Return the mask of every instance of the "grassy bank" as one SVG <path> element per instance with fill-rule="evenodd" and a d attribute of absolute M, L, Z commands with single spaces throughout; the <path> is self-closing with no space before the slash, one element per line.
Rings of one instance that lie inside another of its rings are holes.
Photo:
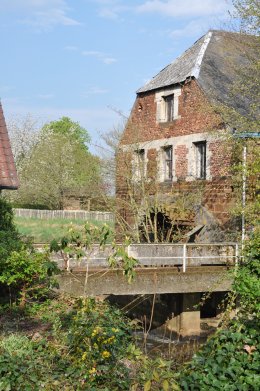
<path fill-rule="evenodd" d="M 41 219 L 33 218 L 15 217 L 15 223 L 17 227 L 20 234 L 28 236 L 32 238 L 34 243 L 49 243 L 52 239 L 56 239 L 63 236 L 71 225 L 78 227 L 83 226 L 86 222 L 85 220 L 77 219 Z M 104 222 L 93 220 L 88 222 L 97 226 L 103 226 Z M 113 230 L 114 224 L 110 222 L 107 223 Z"/>

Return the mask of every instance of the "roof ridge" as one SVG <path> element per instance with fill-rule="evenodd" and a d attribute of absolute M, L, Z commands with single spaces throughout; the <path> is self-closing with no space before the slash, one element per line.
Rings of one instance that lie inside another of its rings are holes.
<path fill-rule="evenodd" d="M 191 71 L 191 76 L 195 77 L 197 79 L 199 75 L 202 62 L 204 55 L 207 49 L 209 43 L 213 34 L 213 31 L 208 31 L 208 32 L 205 36 L 204 41 L 201 47 L 199 52 L 194 66 Z"/>

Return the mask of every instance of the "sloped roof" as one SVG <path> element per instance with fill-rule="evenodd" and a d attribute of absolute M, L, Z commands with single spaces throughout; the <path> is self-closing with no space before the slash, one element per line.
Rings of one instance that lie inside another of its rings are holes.
<path fill-rule="evenodd" d="M 248 62 L 246 52 L 250 49 L 250 45 L 246 46 L 244 42 L 252 42 L 256 37 L 247 35 L 241 36 L 240 34 L 224 31 L 212 30 L 198 40 L 178 58 L 166 67 L 141 88 L 137 92 L 138 94 L 180 83 L 190 78 L 195 78 L 200 86 L 209 97 L 226 104 L 228 104 L 242 112 L 246 112 L 250 102 L 248 97 L 242 96 L 233 98 L 229 92 L 232 84 L 237 76 L 237 69 Z"/>
<path fill-rule="evenodd" d="M 15 166 L 14 159 L 12 152 L 9 138 L 7 130 L 4 116 L 1 103 L 0 104 L 0 189 L 18 189 L 19 183 Z"/>
<path fill-rule="evenodd" d="M 139 93 L 144 92 L 160 88 L 179 83 L 184 81 L 188 78 L 193 76 L 197 78 L 200 64 L 200 60 L 204 53 L 207 45 L 212 34 L 210 31 L 206 36 L 201 37 L 198 41 L 195 42 L 194 45 L 187 50 L 179 57 L 177 59 L 167 66 L 141 88 L 136 92 Z"/>

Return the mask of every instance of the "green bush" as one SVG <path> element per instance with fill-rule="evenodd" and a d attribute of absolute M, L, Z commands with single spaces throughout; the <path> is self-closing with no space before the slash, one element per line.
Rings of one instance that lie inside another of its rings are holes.
<path fill-rule="evenodd" d="M 213 337 L 207 343 L 199 353 L 195 355 L 192 361 L 180 375 L 180 383 L 184 391 L 188 390 L 193 391 L 209 391 L 213 390 L 242 391 L 252 391 L 260 389 L 260 358 L 259 345 L 260 339 L 259 304 L 260 286 L 259 281 L 260 273 L 259 262 L 260 258 L 259 253 L 259 232 L 255 232 L 251 239 L 246 244 L 242 263 L 235 269 L 233 288 L 233 298 L 238 300 L 239 305 L 236 317 Z"/>
<path fill-rule="evenodd" d="M 13 212 L 11 207 L 9 203 L 4 199 L 0 195 L 0 275 L 4 265 L 5 259 L 10 255 L 12 251 L 19 251 L 22 247 L 23 244 L 20 238 L 13 221 Z"/>
<path fill-rule="evenodd" d="M 54 391 L 58 389 L 70 391 L 81 390 L 80 383 L 78 382 L 77 371 L 73 368 L 72 364 L 66 354 L 63 358 L 62 352 L 55 348 L 49 343 L 43 339 L 39 341 L 33 341 L 24 336 L 12 335 L 0 341 L 0 391 L 22 391 L 43 390 Z"/>
<path fill-rule="evenodd" d="M 25 305 L 28 293 L 36 295 L 40 291 L 42 296 L 48 287 L 53 283 L 52 275 L 58 271 L 55 263 L 49 260 L 49 253 L 40 253 L 34 252 L 33 248 L 27 243 L 21 239 L 13 222 L 13 214 L 12 209 L 6 200 L 0 197 L 0 288 L 2 299 L 9 295 L 8 299 L 12 298 L 12 300 L 20 299 L 21 305 Z"/>
<path fill-rule="evenodd" d="M 260 389 L 260 356 L 259 351 L 260 333 L 260 328 L 253 323 L 248 322 L 243 325 L 235 324 L 227 330 L 222 330 L 212 337 L 199 353 L 195 355 L 191 363 L 182 373 L 180 377 L 180 384 L 183 390 L 198 391 L 215 391 L 219 390 L 236 391 L 256 391 Z"/>
<path fill-rule="evenodd" d="M 69 349 L 77 364 L 81 369 L 83 378 L 88 386 L 88 390 L 95 390 L 99 389 L 106 390 L 129 390 L 130 380 L 129 375 L 129 371 L 123 362 L 123 358 L 126 356 L 127 348 L 130 342 L 130 326 L 129 322 L 119 310 L 104 302 L 97 302 L 93 299 L 80 300 L 78 311 L 74 318 L 68 334 L 68 343 Z"/>

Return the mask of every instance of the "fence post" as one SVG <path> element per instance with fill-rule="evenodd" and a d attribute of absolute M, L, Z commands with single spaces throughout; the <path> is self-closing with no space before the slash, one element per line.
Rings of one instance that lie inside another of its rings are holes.
<path fill-rule="evenodd" d="M 186 244 L 187 243 L 183 244 L 183 271 L 185 274 L 186 270 L 186 254 L 187 248 Z"/>

